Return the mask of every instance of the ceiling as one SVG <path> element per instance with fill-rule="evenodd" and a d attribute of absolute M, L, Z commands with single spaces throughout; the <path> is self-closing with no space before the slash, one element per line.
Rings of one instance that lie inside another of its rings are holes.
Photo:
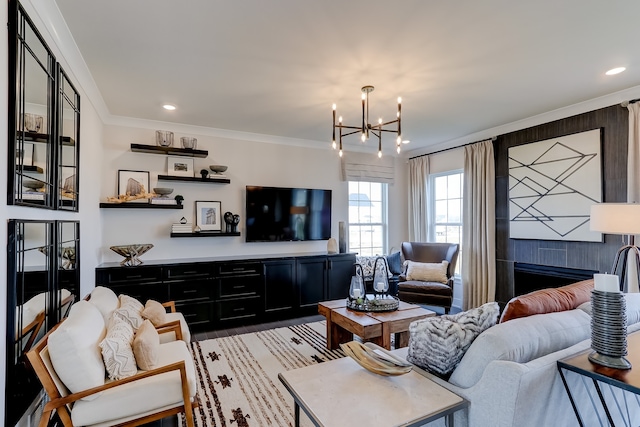
<path fill-rule="evenodd" d="M 484 0 L 437 1 L 433 0 L 275 0 L 186 0 L 111 0 L 107 1 L 55 0 L 111 115 L 170 122 L 290 138 L 314 145 L 331 144 L 331 103 L 349 126 L 361 120 L 360 87 L 373 84 L 370 111 L 372 118 L 394 119 L 398 95 L 402 97 L 403 138 L 412 141 L 405 148 L 416 152 L 490 129 L 640 85 L 640 51 L 635 30 L 640 12 L 638 0 L 540 0 L 536 1 Z M 615 76 L 604 76 L 605 71 L 616 66 L 627 66 L 627 71 Z M 173 113 L 160 108 L 166 102 L 178 107 Z M 390 137 L 382 144 L 391 153 L 394 137 Z M 358 145 L 357 136 L 349 141 Z"/>

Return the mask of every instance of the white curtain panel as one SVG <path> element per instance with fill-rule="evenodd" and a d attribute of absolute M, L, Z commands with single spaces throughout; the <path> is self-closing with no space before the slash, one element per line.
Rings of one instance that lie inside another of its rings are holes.
<path fill-rule="evenodd" d="M 409 198 L 408 196 L 409 205 L 408 224 L 410 241 L 421 242 L 428 242 L 428 208 L 427 185 L 429 173 L 429 160 L 428 155 L 409 159 Z"/>
<path fill-rule="evenodd" d="M 463 229 L 462 256 L 463 307 L 467 310 L 495 300 L 496 283 L 495 274 L 495 173 L 493 144 L 490 139 L 472 145 L 466 146 L 464 152 Z"/>
<path fill-rule="evenodd" d="M 628 104 L 629 116 L 628 164 L 627 173 L 627 203 L 640 203 L 640 107 L 640 103 Z M 627 285 L 626 292 L 640 292 L 640 287 L 638 281 L 637 265 L 635 258 L 635 253 L 630 250 L 628 254 Z M 636 244 L 637 244 L 639 236 L 636 236 Z"/>

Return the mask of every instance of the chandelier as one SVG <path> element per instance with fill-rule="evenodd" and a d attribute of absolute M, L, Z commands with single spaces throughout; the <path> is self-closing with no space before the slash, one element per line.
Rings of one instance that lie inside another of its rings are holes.
<path fill-rule="evenodd" d="M 362 142 L 366 142 L 369 138 L 371 133 L 378 138 L 378 158 L 382 157 L 382 132 L 390 132 L 396 134 L 396 151 L 400 154 L 402 140 L 401 135 L 401 98 L 398 96 L 396 119 L 385 123 L 380 117 L 377 124 L 373 125 L 369 123 L 369 94 L 374 91 L 374 86 L 368 85 L 361 88 L 362 94 L 362 122 L 361 126 L 350 126 L 344 125 L 342 116 L 339 116 L 337 125 L 336 122 L 336 104 L 333 104 L 333 134 L 332 145 L 333 149 L 339 148 L 339 156 L 342 157 L 343 153 L 342 141 L 343 137 L 359 134 Z M 336 129 L 339 129 L 339 134 L 338 145 L 336 142 Z M 391 126 L 395 124 L 398 126 Z"/>

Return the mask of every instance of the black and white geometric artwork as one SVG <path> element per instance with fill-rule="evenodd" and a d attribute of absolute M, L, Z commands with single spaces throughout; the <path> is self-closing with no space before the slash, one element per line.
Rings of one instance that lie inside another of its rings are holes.
<path fill-rule="evenodd" d="M 510 238 L 521 239 L 529 239 L 602 242 L 602 234 L 589 230 L 590 206 L 602 202 L 601 137 L 601 129 L 593 130 L 509 148 L 509 204 Z"/>

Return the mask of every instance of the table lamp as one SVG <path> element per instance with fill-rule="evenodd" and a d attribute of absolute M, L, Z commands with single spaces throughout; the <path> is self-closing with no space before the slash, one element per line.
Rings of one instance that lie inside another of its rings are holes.
<path fill-rule="evenodd" d="M 640 281 L 640 250 L 635 244 L 635 234 L 640 234 L 640 204 L 628 203 L 601 203 L 591 206 L 590 217 L 590 230 L 610 234 L 628 235 L 628 239 L 627 244 L 622 246 L 618 251 L 614 259 L 611 273 L 615 274 L 622 259 L 620 278 L 620 287 L 624 286 L 624 282 L 627 270 L 627 264 L 630 252 L 635 263 L 637 277 L 629 279 Z"/>

